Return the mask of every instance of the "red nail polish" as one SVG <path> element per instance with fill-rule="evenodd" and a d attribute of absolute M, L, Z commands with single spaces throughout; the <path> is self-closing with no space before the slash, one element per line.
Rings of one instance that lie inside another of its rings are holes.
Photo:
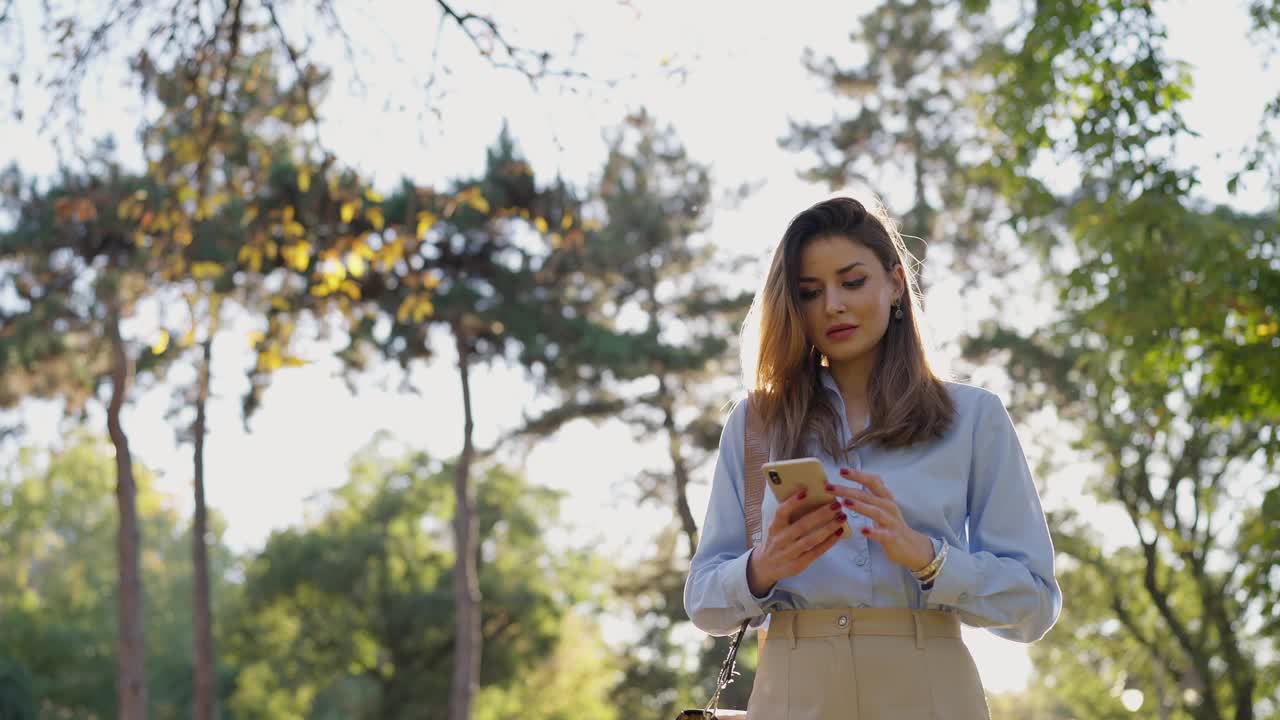
<path fill-rule="evenodd" d="M 845 528 L 842 526 L 838 528 L 837 528 L 835 532 L 836 537 L 837 536 L 841 536 L 843 533 Z"/>
<path fill-rule="evenodd" d="M 861 534 L 865 536 L 869 536 L 871 531 L 870 530 L 870 529 L 863 527 L 865 528 L 861 528 Z"/>
<path fill-rule="evenodd" d="M 849 470 L 845 468 L 841 468 L 839 472 L 842 476 L 846 476 L 849 474 Z"/>
<path fill-rule="evenodd" d="M 825 490 L 829 492 L 830 492 L 834 491 L 834 487 L 832 484 L 828 483 L 826 484 L 825 485 Z"/>
<path fill-rule="evenodd" d="M 854 501 L 846 498 L 842 500 L 843 505 L 847 507 L 851 507 L 851 509 L 854 505 Z"/>
<path fill-rule="evenodd" d="M 802 500 L 806 498 L 807 494 L 807 489 L 803 489 L 799 492 L 798 497 L 798 499 Z"/>
<path fill-rule="evenodd" d="M 833 510 L 839 510 L 841 507 L 841 503 L 838 501 L 834 501 L 830 504 L 830 508 Z"/>

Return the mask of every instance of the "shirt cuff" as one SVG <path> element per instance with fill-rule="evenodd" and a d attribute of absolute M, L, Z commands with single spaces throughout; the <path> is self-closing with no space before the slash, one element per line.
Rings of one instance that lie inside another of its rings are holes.
<path fill-rule="evenodd" d="M 747 577 L 747 568 L 754 548 L 724 565 L 725 579 L 730 583 L 727 595 L 736 599 L 742 608 L 748 615 L 753 617 L 762 615 L 769 611 L 776 602 L 780 591 L 777 582 L 764 597 L 757 597 L 751 592 Z"/>
<path fill-rule="evenodd" d="M 948 550 L 948 558 L 928 589 L 922 588 L 927 603 L 957 607 L 964 604 L 979 585 L 979 573 L 976 561 L 973 555 L 952 545 Z"/>

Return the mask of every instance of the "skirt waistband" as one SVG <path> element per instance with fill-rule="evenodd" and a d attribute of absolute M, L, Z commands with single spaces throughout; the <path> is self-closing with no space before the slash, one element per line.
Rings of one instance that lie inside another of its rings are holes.
<path fill-rule="evenodd" d="M 848 608 L 844 609 L 790 610 L 773 612 L 769 625 L 768 638 L 811 638 L 849 635 L 914 636 L 920 641 L 926 637 L 961 638 L 960 622 L 957 614 L 938 610 L 919 610 L 907 608 Z"/>

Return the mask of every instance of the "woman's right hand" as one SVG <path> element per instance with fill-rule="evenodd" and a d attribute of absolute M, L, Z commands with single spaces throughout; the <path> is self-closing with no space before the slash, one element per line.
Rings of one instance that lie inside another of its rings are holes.
<path fill-rule="evenodd" d="M 788 498 L 778 506 L 763 543 L 755 548 L 748 562 L 747 577 L 750 590 L 755 597 L 764 597 L 779 580 L 799 574 L 841 538 L 847 526 L 845 513 L 838 501 L 821 506 L 798 517 L 793 516 L 800 511 L 800 504 L 806 496 L 806 491 L 802 491 Z"/>

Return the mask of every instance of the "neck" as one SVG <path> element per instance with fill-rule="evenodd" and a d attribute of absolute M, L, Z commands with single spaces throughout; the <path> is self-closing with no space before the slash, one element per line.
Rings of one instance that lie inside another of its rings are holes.
<path fill-rule="evenodd" d="M 854 404 L 861 407 L 866 407 L 870 375 L 878 354 L 878 349 L 846 361 L 830 364 L 829 370 L 845 402 Z"/>

